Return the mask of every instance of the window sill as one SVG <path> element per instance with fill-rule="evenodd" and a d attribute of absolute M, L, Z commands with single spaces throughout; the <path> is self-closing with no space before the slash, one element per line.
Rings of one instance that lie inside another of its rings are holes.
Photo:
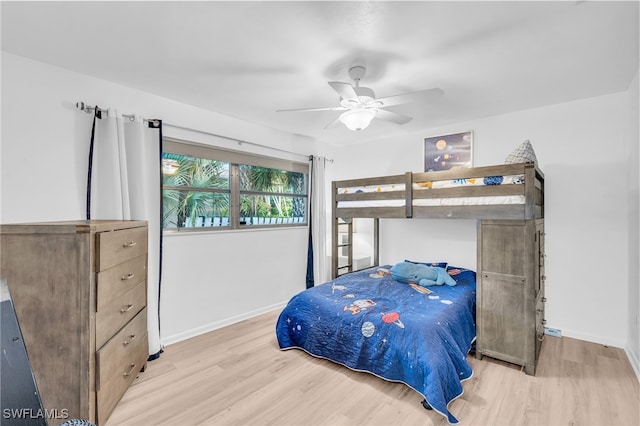
<path fill-rule="evenodd" d="M 261 232 L 265 231 L 269 232 L 278 231 L 301 230 L 308 230 L 307 224 L 298 224 L 296 225 L 286 226 L 282 225 L 273 227 L 271 226 L 258 226 L 245 227 L 237 229 L 214 229 L 204 230 L 206 229 L 193 228 L 178 230 L 170 229 L 172 230 L 163 230 L 163 237 L 189 236 L 200 235 L 212 235 L 221 233 L 225 234 L 229 233 L 248 232 Z"/>

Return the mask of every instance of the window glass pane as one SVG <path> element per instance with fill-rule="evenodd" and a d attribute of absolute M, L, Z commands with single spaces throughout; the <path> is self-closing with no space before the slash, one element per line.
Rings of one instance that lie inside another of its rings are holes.
<path fill-rule="evenodd" d="M 306 197 L 271 195 L 256 195 L 240 194 L 240 225 L 247 225 L 287 224 L 300 223 L 305 223 L 305 217 Z"/>
<path fill-rule="evenodd" d="M 306 174 L 298 172 L 287 172 L 288 176 L 288 184 L 290 193 L 298 194 L 302 194 L 307 195 L 307 190 L 306 180 L 305 178 Z"/>
<path fill-rule="evenodd" d="M 182 228 L 205 227 L 229 226 L 229 194 L 199 191 L 174 190 L 166 189 L 163 192 L 163 228 Z"/>
<path fill-rule="evenodd" d="M 303 173 L 263 167 L 246 165 L 239 165 L 240 175 L 240 191 L 269 192 L 299 194 L 306 194 L 305 174 Z"/>
<path fill-rule="evenodd" d="M 163 191 L 163 229 L 207 229 L 213 231 L 217 229 L 236 229 L 254 225 L 269 226 L 305 226 L 307 213 L 307 191 L 308 177 L 307 164 L 248 154 L 169 140 L 165 140 L 165 150 L 162 155 Z"/>
<path fill-rule="evenodd" d="M 201 158 L 196 158 L 178 154 L 164 152 L 163 155 L 163 185 L 172 186 L 182 186 L 196 188 L 204 188 L 229 189 L 229 163 Z"/>

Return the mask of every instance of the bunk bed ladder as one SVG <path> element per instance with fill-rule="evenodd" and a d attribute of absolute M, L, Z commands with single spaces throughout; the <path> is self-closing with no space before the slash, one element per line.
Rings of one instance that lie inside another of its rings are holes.
<path fill-rule="evenodd" d="M 336 196 L 337 186 L 335 180 L 332 184 L 332 205 L 331 238 L 331 279 L 337 278 L 338 274 L 338 246 L 339 242 L 338 240 L 339 232 L 338 227 L 339 219 L 336 214 L 337 212 L 337 203 Z"/>
<path fill-rule="evenodd" d="M 354 272 L 353 245 L 354 223 L 354 218 L 339 218 L 337 214 L 337 201 L 336 197 L 338 189 L 335 180 L 332 184 L 332 240 L 331 263 L 331 279 L 335 279 L 340 275 L 347 273 Z M 379 266 L 379 218 L 373 215 L 373 266 Z M 405 179 L 409 188 L 411 188 L 411 173 L 407 173 Z M 411 217 L 412 213 L 410 206 L 406 213 L 407 217 Z M 346 258 L 346 263 L 340 264 L 340 257 Z M 411 206 L 410 200 L 407 205 Z"/>
<path fill-rule="evenodd" d="M 336 214 L 337 204 L 336 196 L 337 188 L 334 181 L 332 185 L 332 243 L 331 266 L 331 279 L 335 279 L 340 275 L 353 271 L 353 218 L 346 219 L 338 218 Z M 340 258 L 346 258 L 346 263 L 340 263 Z"/>
<path fill-rule="evenodd" d="M 338 218 L 336 222 L 337 233 L 334 246 L 337 250 L 336 256 L 333 259 L 336 264 L 335 275 L 336 277 L 345 273 L 354 272 L 353 257 L 353 219 L 345 219 L 345 220 Z M 341 263 L 340 260 L 346 258 L 346 263 Z"/>

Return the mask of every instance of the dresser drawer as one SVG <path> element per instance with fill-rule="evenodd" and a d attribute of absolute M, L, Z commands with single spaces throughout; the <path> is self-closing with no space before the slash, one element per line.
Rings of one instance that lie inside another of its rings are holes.
<path fill-rule="evenodd" d="M 115 298 L 102 309 L 96 312 L 96 348 L 100 348 L 103 345 L 117 332 L 139 312 L 146 306 L 146 281 L 143 281 L 133 288 L 120 296 Z"/>
<path fill-rule="evenodd" d="M 132 355 L 136 353 L 137 346 L 142 343 L 146 346 L 147 338 L 147 325 L 146 308 L 144 308 L 124 327 L 96 352 L 96 389 L 100 391 L 102 383 L 107 383 L 112 378 L 117 375 L 122 375 L 125 371 L 129 369 L 129 365 L 132 360 Z"/>
<path fill-rule="evenodd" d="M 122 295 L 134 287 L 141 282 L 146 280 L 147 272 L 147 256 L 143 255 L 131 260 L 117 265 L 111 268 L 98 273 L 97 276 L 97 310 L 102 311 L 114 299 Z"/>
<path fill-rule="evenodd" d="M 98 414 L 98 423 L 102 424 L 111 413 L 115 406 L 137 374 L 145 366 L 148 356 L 146 307 L 106 344 L 96 353 L 96 386 Z"/>
<path fill-rule="evenodd" d="M 146 227 L 140 227 L 100 233 L 97 234 L 96 261 L 96 271 L 99 272 L 110 268 L 123 262 L 146 253 L 148 244 Z"/>

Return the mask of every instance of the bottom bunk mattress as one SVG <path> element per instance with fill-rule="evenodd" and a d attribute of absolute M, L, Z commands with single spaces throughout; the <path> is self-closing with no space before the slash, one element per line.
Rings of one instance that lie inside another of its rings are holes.
<path fill-rule="evenodd" d="M 473 372 L 467 360 L 467 355 L 475 338 L 475 310 L 476 272 L 463 268 L 448 267 L 447 272 L 457 281 L 455 286 L 442 285 L 427 288 L 395 281 L 391 275 L 378 273 L 381 268 L 373 268 L 341 276 L 334 280 L 301 292 L 292 298 L 279 316 L 276 326 L 276 335 L 281 349 L 301 349 L 314 356 L 327 359 L 358 371 L 368 372 L 387 380 L 404 383 L 422 395 L 433 409 L 446 417 L 450 425 L 459 422 L 448 410 L 448 404 L 463 393 L 462 381 L 470 378 Z"/>

